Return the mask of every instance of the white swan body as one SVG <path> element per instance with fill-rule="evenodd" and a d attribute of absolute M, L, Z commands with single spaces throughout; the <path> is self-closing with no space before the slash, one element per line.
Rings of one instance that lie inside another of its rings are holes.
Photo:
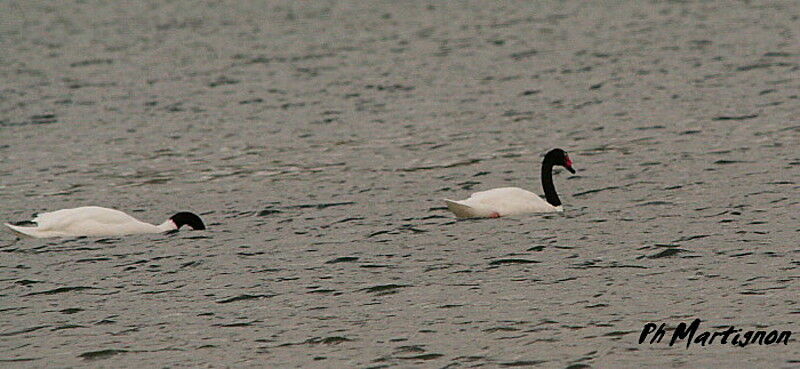
<path fill-rule="evenodd" d="M 562 166 L 574 174 L 573 164 L 567 153 L 561 149 L 553 149 L 546 154 L 542 163 L 541 172 L 541 178 L 546 200 L 531 192 L 520 188 L 513 187 L 497 188 L 472 194 L 468 199 L 457 201 L 444 199 L 448 209 L 460 218 L 481 218 L 486 217 L 493 218 L 505 216 L 535 213 L 562 212 L 563 208 L 552 181 L 552 169 L 554 165 Z"/>
<path fill-rule="evenodd" d="M 460 218 L 487 217 L 495 217 L 517 215 L 531 213 L 537 213 L 558 212 L 563 211 L 563 206 L 553 206 L 537 195 L 529 191 L 519 188 L 511 187 L 493 189 L 472 194 L 468 199 L 457 201 L 446 199 L 444 200 L 450 211 Z"/>
<path fill-rule="evenodd" d="M 112 209 L 94 206 L 87 206 L 38 214 L 31 222 L 37 223 L 35 227 L 19 226 L 6 223 L 5 225 L 17 234 L 35 238 L 64 237 L 93 236 L 115 236 L 131 234 L 152 233 L 160 233 L 179 229 L 181 225 L 188 224 L 194 229 L 206 229 L 197 216 L 199 224 L 179 221 L 175 220 L 178 215 L 172 217 L 160 225 L 155 225 L 143 222 L 123 212 Z M 190 213 L 178 213 L 182 214 L 192 214 Z"/>

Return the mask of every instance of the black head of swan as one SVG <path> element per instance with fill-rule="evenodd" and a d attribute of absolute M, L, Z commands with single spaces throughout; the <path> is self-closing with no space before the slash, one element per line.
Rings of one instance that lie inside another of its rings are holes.
<path fill-rule="evenodd" d="M 175 225 L 177 228 L 175 229 L 179 229 L 183 226 L 186 225 L 195 230 L 205 230 L 206 228 L 203 222 L 199 216 L 193 213 L 189 212 L 179 212 L 169 218 Z"/>

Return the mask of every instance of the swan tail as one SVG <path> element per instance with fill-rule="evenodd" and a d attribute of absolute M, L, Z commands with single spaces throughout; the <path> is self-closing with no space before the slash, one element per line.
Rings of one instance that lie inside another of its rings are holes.
<path fill-rule="evenodd" d="M 22 236 L 30 237 L 35 238 L 39 238 L 38 234 L 36 227 L 26 227 L 18 226 L 7 223 L 4 224 L 15 234 Z"/>
<path fill-rule="evenodd" d="M 444 203 L 445 202 L 449 210 L 453 213 L 459 218 L 464 218 L 475 217 L 476 213 L 475 209 L 467 205 L 462 204 L 454 200 L 444 199 Z"/>

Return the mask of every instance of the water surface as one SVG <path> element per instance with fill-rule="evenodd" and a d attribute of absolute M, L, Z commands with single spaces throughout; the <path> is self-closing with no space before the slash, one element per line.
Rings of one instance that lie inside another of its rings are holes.
<path fill-rule="evenodd" d="M 194 2 L 108 4 L 89 1 L 64 6 L 41 1 L 0 4 L 0 200 L 0 220 L 25 220 L 34 212 L 93 204 L 116 208 L 156 224 L 181 209 L 200 213 L 210 229 L 166 235 L 17 241 L 11 233 L 0 236 L 0 360 L 12 367 L 437 367 L 742 367 L 796 367 L 800 357 L 795 339 L 787 346 L 686 348 L 636 344 L 645 322 L 678 323 L 700 317 L 706 326 L 798 331 L 798 175 L 800 171 L 798 3 L 790 1 L 762 3 L 695 2 L 538 2 L 534 4 L 343 2 L 200 5 Z M 493 220 L 455 220 L 440 201 L 499 186 L 518 186 L 541 193 L 538 175 L 541 156 L 555 146 L 569 151 L 579 174 L 556 171 L 555 182 L 567 210 L 561 215 L 534 215 Z"/>

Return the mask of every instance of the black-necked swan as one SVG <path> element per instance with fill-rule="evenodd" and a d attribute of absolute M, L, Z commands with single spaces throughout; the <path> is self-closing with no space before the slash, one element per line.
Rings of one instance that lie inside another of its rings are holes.
<path fill-rule="evenodd" d="M 6 223 L 5 225 L 18 234 L 35 238 L 94 236 L 115 236 L 145 233 L 158 233 L 177 230 L 185 224 L 195 230 L 204 230 L 205 226 L 199 216 L 189 212 L 179 212 L 160 225 L 155 225 L 143 222 L 123 212 L 113 209 L 94 206 L 87 206 L 37 214 L 30 222 L 35 223 L 36 227 L 28 227 Z"/>
<path fill-rule="evenodd" d="M 475 193 L 465 200 L 457 201 L 445 199 L 448 209 L 460 218 L 468 218 L 485 217 L 494 218 L 504 216 L 532 213 L 558 212 L 564 211 L 552 180 L 552 169 L 554 165 L 561 165 L 574 175 L 575 171 L 572 166 L 572 161 L 564 150 L 556 148 L 546 154 L 542 163 L 541 178 L 546 200 L 533 193 L 523 189 L 514 187 L 498 188 Z"/>

